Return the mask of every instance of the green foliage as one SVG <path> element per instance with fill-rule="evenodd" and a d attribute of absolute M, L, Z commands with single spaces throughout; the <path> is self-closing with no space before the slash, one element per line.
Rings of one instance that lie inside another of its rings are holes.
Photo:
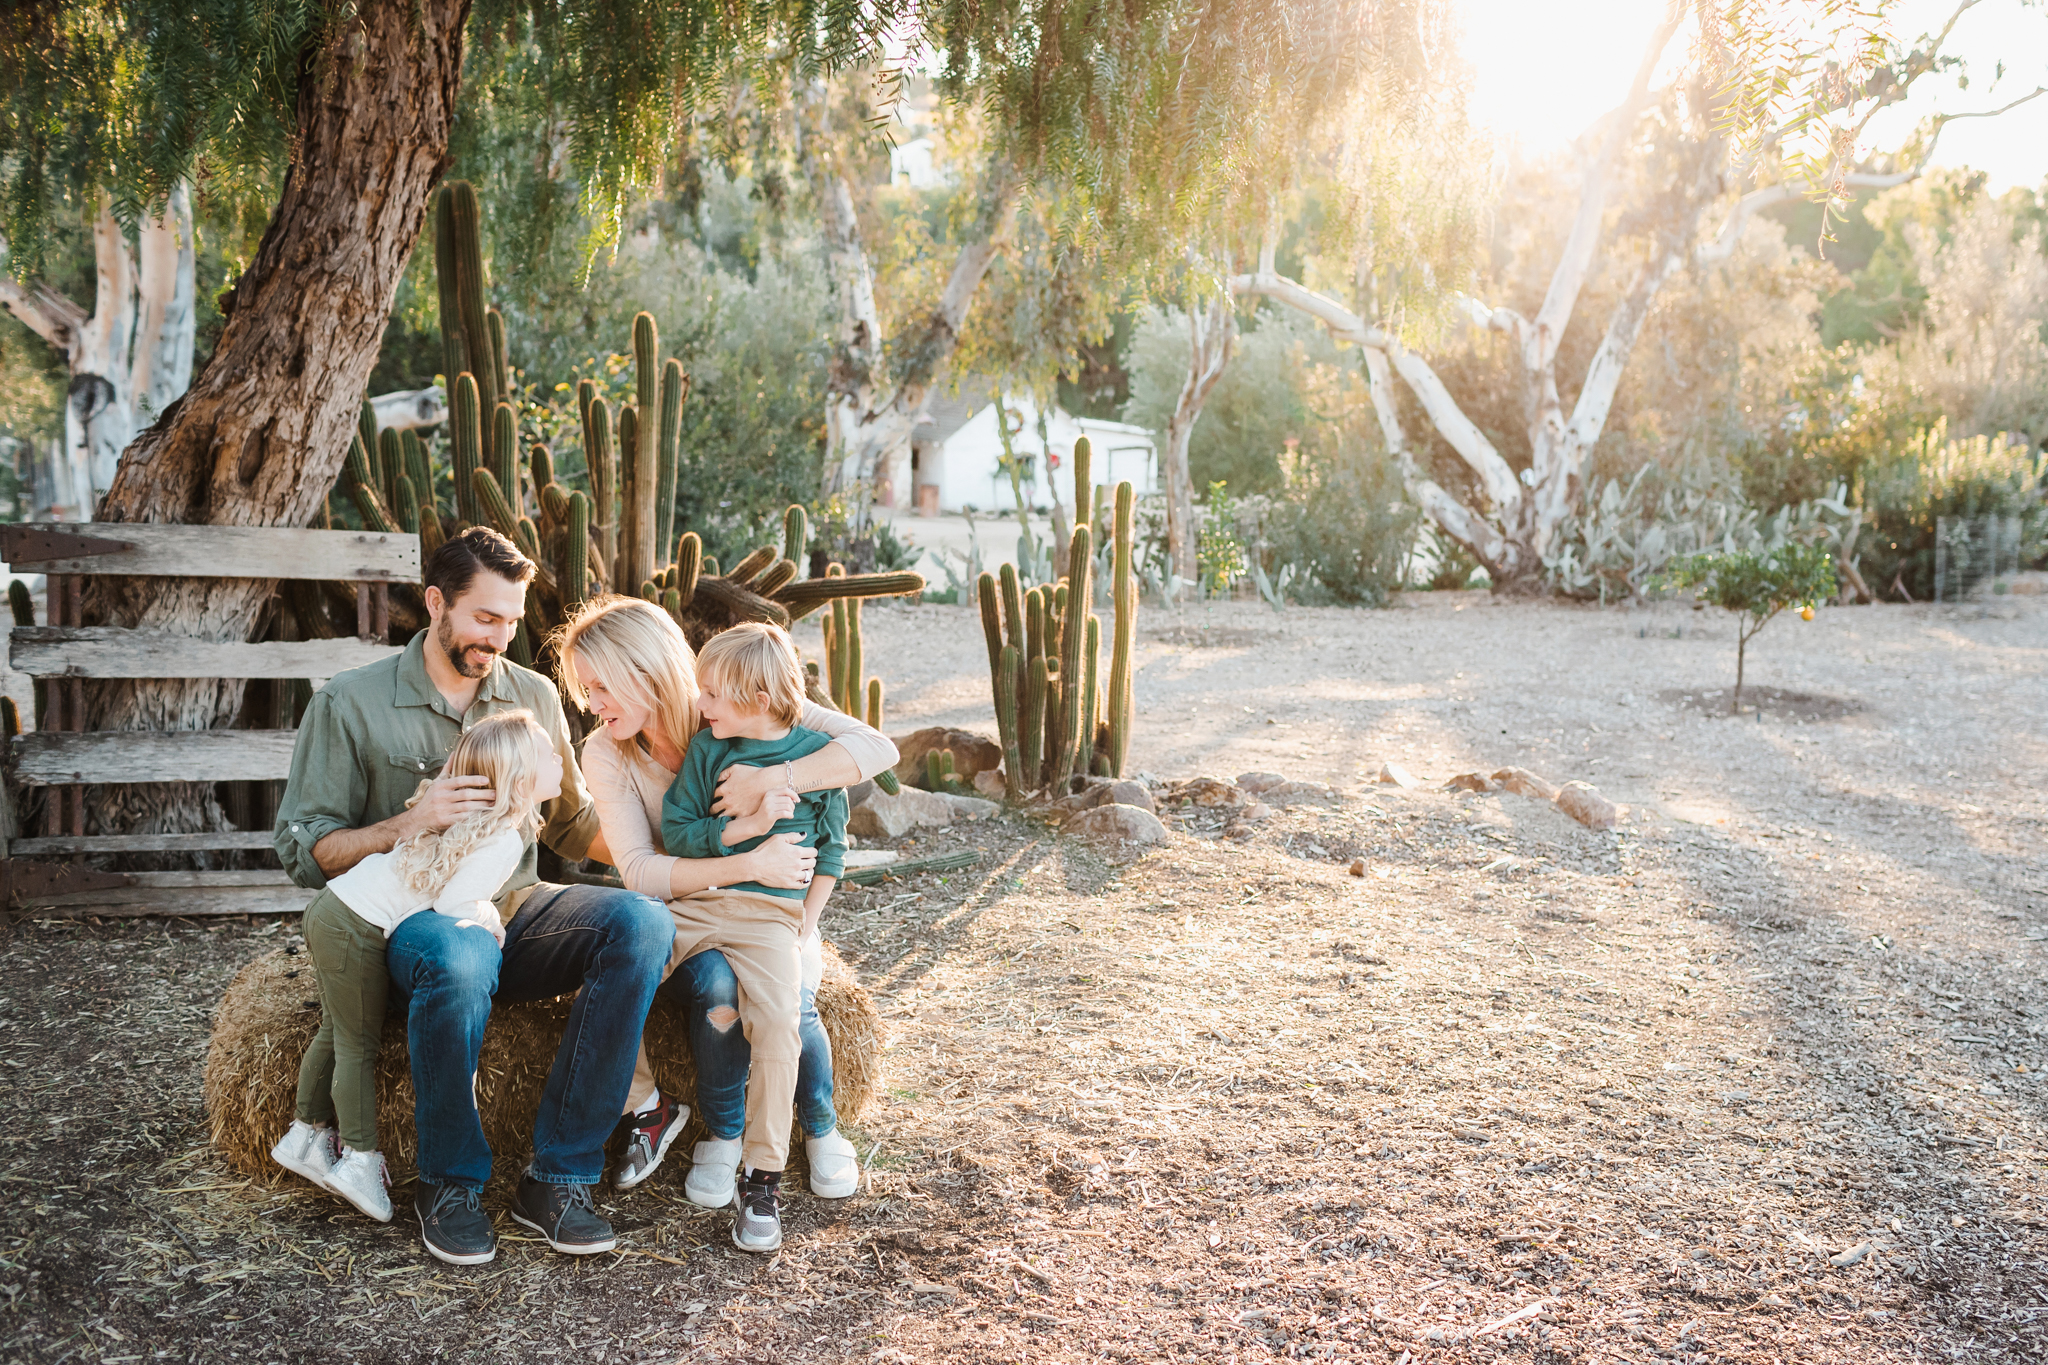
<path fill-rule="evenodd" d="M 1206 498 L 1206 511 L 1202 518 L 1197 555 L 1197 564 L 1203 592 L 1208 595 L 1225 595 L 1246 570 L 1245 547 L 1238 530 L 1237 507 L 1223 481 L 1209 483 Z"/>
<path fill-rule="evenodd" d="M 1418 528 L 1418 513 L 1403 500 L 1400 475 L 1384 452 L 1370 447 L 1354 447 L 1351 451 L 1305 463 L 1297 472 L 1274 516 L 1270 570 L 1293 565 L 1309 599 L 1319 596 L 1343 605 L 1383 606 L 1399 588 Z"/>
<path fill-rule="evenodd" d="M 2048 512 L 2043 506 L 2044 458 L 2039 450 L 2006 434 L 1950 440 L 1945 420 L 1871 470 L 1865 484 L 1865 510 L 1872 524 L 1863 541 L 1859 566 L 1872 591 L 1878 595 L 1924 601 L 1934 596 L 1937 521 L 1944 517 L 2011 516 L 2020 522 L 2020 562 L 2036 568 L 2048 553 Z"/>

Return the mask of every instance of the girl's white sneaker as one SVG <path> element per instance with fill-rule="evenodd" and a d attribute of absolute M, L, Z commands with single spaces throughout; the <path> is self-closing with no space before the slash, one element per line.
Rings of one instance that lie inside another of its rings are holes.
<path fill-rule="evenodd" d="M 857 1152 L 852 1143 L 835 1129 L 824 1136 L 806 1138 L 806 1154 L 809 1171 L 809 1187 L 814 1195 L 821 1198 L 838 1199 L 848 1198 L 858 1191 L 860 1172 Z"/>
<path fill-rule="evenodd" d="M 341 1158 L 332 1169 L 326 1183 L 327 1188 L 376 1221 L 389 1223 L 392 1219 L 393 1210 L 388 1193 L 388 1173 L 381 1152 L 364 1152 L 344 1148 Z"/>
<path fill-rule="evenodd" d="M 709 1139 L 696 1144 L 693 1150 L 692 1166 L 685 1179 L 685 1193 L 690 1202 L 704 1208 L 721 1209 L 733 1207 L 737 1186 L 737 1172 L 742 1153 L 742 1140 Z"/>
<path fill-rule="evenodd" d="M 321 1187 L 326 1188 L 328 1175 L 339 1158 L 340 1146 L 336 1130 L 332 1127 L 320 1127 L 295 1119 L 287 1132 L 271 1150 L 271 1157 L 280 1165 Z"/>

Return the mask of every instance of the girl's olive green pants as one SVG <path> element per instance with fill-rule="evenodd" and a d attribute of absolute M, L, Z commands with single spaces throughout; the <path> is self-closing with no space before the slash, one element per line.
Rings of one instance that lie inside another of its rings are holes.
<path fill-rule="evenodd" d="M 356 914 L 330 891 L 324 889 L 304 914 L 302 931 L 318 977 L 322 1014 L 319 1030 L 301 1061 L 295 1117 L 318 1126 L 338 1125 L 342 1143 L 353 1151 L 378 1151 L 375 1074 L 378 1047 L 383 1029 L 388 984 L 385 933 Z"/>

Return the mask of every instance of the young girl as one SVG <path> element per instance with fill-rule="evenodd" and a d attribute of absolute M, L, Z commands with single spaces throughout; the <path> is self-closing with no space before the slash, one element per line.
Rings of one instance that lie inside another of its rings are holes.
<path fill-rule="evenodd" d="M 378 1222 L 392 1219 L 387 1172 L 377 1144 L 375 1070 L 388 986 L 384 943 L 403 919 L 430 909 L 504 941 L 504 929 L 491 898 L 516 868 L 538 821 L 537 806 L 561 793 L 563 761 L 530 711 L 521 709 L 487 716 L 462 735 L 444 764 L 447 775 L 485 777 L 495 795 L 492 806 L 437 833 L 421 833 L 331 879 L 303 916 L 303 933 L 318 976 L 322 1009 L 321 1027 L 301 1062 L 295 1121 L 271 1153 L 276 1162 L 343 1198 Z M 420 800 L 429 785 L 423 781 L 408 806 Z"/>

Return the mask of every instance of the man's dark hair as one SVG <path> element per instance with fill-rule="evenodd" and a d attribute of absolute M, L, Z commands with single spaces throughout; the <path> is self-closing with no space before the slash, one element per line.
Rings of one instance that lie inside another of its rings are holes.
<path fill-rule="evenodd" d="M 510 582 L 524 584 L 534 578 L 536 567 L 513 542 L 497 531 L 488 527 L 475 526 L 447 540 L 429 557 L 423 572 L 424 587 L 440 588 L 445 602 L 451 603 L 467 591 L 479 571 L 487 571 Z"/>

